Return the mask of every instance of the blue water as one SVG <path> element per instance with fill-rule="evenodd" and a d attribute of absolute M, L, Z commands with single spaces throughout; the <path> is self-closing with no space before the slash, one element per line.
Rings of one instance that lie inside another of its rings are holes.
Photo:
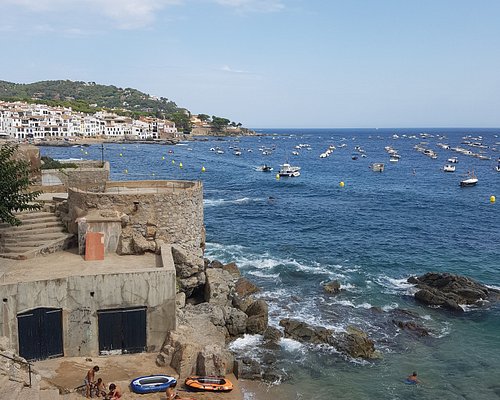
<path fill-rule="evenodd" d="M 313 394 L 318 399 L 500 399 L 500 307 L 492 306 L 484 310 L 470 310 L 459 316 L 423 306 L 413 301 L 411 285 L 405 283 L 408 276 L 433 271 L 464 274 L 491 286 L 500 288 L 500 204 L 490 204 L 490 195 L 500 196 L 500 174 L 494 170 L 500 153 L 500 130 L 457 129 L 299 130 L 261 130 L 265 136 L 189 142 L 177 146 L 104 144 L 104 155 L 111 163 L 112 180 L 159 179 L 200 179 L 204 184 L 207 257 L 225 262 L 236 261 L 244 274 L 264 289 L 260 295 L 270 304 L 270 323 L 276 327 L 283 317 L 297 318 L 333 329 L 343 329 L 349 324 L 361 327 L 374 339 L 382 359 L 368 362 L 350 359 L 330 349 L 301 345 L 288 339 L 282 342 L 276 367 L 284 375 L 283 382 L 268 391 L 277 398 L 304 399 Z M 397 330 L 390 322 L 390 312 L 396 308 L 411 309 L 419 314 L 421 323 L 431 331 L 431 337 L 419 338 Z M 481 150 L 492 160 L 482 160 L 436 147 L 438 142 L 459 146 L 464 135 L 482 136 L 482 142 L 490 147 Z M 58 158 L 101 159 L 101 145 L 93 145 L 87 148 L 41 148 L 42 154 Z M 233 344 L 234 351 L 259 359 L 264 351 L 256 351 L 260 337 L 246 337 Z M 275 179 L 280 164 L 287 161 L 302 168 L 300 177 Z M 325 294 L 320 284 L 337 278 L 345 289 L 339 296 Z M 461 188 L 459 182 L 467 170 L 474 170 L 480 182 L 475 187 Z M 425 384 L 416 386 L 403 384 L 403 379 L 415 369 Z M 412 148 L 419 142 L 439 153 L 435 161 Z M 452 155 L 459 158 L 456 173 L 444 173 L 441 168 Z M 402 158 L 397 164 L 390 163 L 384 147 L 389 145 L 397 149 Z M 374 162 L 385 162 L 384 173 L 373 173 L 369 167 Z M 351 159 L 356 145 L 366 151 L 367 158 Z M 337 147 L 330 157 L 322 159 L 318 156 L 332 144 Z M 265 163 L 275 168 L 271 173 L 256 172 L 256 167 Z M 299 143 L 309 144 L 312 150 L 300 149 L 298 157 L 291 154 Z M 259 146 L 274 149 L 270 155 L 262 155 Z M 219 147 L 226 152 L 218 155 L 209 149 Z M 234 146 L 241 148 L 242 156 L 233 155 Z M 372 307 L 380 307 L 383 312 L 374 312 Z M 423 131 L 432 137 L 420 138 Z"/>

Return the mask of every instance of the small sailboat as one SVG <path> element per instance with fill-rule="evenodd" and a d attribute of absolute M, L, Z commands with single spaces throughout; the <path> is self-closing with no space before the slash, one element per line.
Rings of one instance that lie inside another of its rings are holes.
<path fill-rule="evenodd" d="M 475 175 L 473 171 L 469 172 L 468 171 L 467 178 L 460 181 L 460 186 L 463 187 L 475 186 L 478 182 L 478 178 Z"/>

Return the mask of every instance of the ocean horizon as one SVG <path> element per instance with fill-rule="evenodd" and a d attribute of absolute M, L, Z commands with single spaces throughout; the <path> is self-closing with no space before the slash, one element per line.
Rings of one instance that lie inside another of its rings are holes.
<path fill-rule="evenodd" d="M 382 357 L 376 360 L 353 359 L 327 346 L 306 345 L 284 338 L 273 352 L 272 372 L 276 379 L 269 383 L 268 393 L 276 398 L 303 399 L 313 396 L 318 399 L 500 399 L 498 372 L 500 368 L 500 308 L 498 304 L 464 308 L 460 314 L 422 305 L 413 298 L 415 287 L 407 282 L 408 277 L 433 271 L 465 275 L 490 287 L 500 289 L 500 227 L 499 206 L 491 198 L 500 194 L 500 172 L 495 171 L 500 155 L 500 128 L 322 128 L 296 129 L 255 129 L 259 136 L 206 138 L 170 146 L 150 144 L 104 144 L 104 158 L 110 162 L 112 180 L 174 179 L 201 180 L 204 186 L 204 207 L 207 243 L 205 257 L 226 263 L 235 261 L 243 274 L 263 289 L 257 296 L 269 302 L 270 325 L 279 328 L 280 319 L 293 318 L 338 331 L 356 326 L 368 333 Z M 251 358 L 264 365 L 270 351 L 260 346 L 262 339 L 259 335 L 247 335 L 230 344 L 235 356 Z M 84 148 L 41 147 L 41 155 L 56 158 L 101 159 L 101 144 Z M 429 337 L 420 337 L 398 328 L 391 320 L 396 310 L 405 310 L 417 316 L 417 321 L 429 331 Z M 300 167 L 300 176 L 288 178 L 275 176 L 284 162 Z M 325 293 L 322 284 L 337 279 L 343 288 L 339 296 Z M 417 370 L 424 384 L 415 386 L 404 385 L 404 377 Z M 460 183 L 472 170 L 479 180 L 475 187 L 461 187 Z M 443 168 L 451 157 L 457 157 L 456 172 L 444 172 Z M 372 170 L 372 163 L 384 163 L 384 171 L 380 173 Z M 391 162 L 387 147 L 396 151 L 400 158 Z M 267 174 L 258 168 L 265 164 L 274 169 Z M 253 392 L 246 392 L 245 399 L 259 400 Z M 456 148 L 465 149 L 473 154 L 457 152 Z M 330 148 L 332 153 L 320 158 Z"/>

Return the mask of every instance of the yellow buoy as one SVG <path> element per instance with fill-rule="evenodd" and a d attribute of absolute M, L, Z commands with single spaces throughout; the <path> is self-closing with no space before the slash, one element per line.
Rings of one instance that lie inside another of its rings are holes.
<path fill-rule="evenodd" d="M 172 164 L 175 164 L 175 160 L 172 160 Z"/>
<path fill-rule="evenodd" d="M 340 187 L 344 187 L 345 185 L 345 184 L 342 180 L 339 184 Z"/>
<path fill-rule="evenodd" d="M 155 176 L 155 173 L 152 173 L 152 176 Z"/>
<path fill-rule="evenodd" d="M 118 155 L 121 157 L 124 155 L 121 153 Z"/>
<path fill-rule="evenodd" d="M 162 160 L 165 160 L 165 156 L 162 156 Z"/>
<path fill-rule="evenodd" d="M 179 164 L 180 169 L 181 168 L 183 168 L 183 165 L 181 161 Z"/>
<path fill-rule="evenodd" d="M 88 152 L 86 151 L 83 153 L 86 155 L 88 155 Z"/>
<path fill-rule="evenodd" d="M 201 171 L 204 172 L 206 171 L 205 167 L 203 166 L 202 165 Z"/>
<path fill-rule="evenodd" d="M 490 203 L 495 203 L 496 199 L 497 198 L 493 195 L 491 196 L 490 197 Z"/>
<path fill-rule="evenodd" d="M 276 180 L 280 180 L 280 175 L 278 174 L 276 174 Z"/>
<path fill-rule="evenodd" d="M 126 168 L 124 171 L 125 174 L 128 174 L 128 170 Z"/>

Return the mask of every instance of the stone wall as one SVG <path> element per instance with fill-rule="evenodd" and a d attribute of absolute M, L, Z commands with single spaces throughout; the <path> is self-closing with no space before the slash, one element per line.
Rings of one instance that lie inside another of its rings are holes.
<path fill-rule="evenodd" d="M 70 233 L 77 233 L 76 220 L 96 210 L 117 211 L 121 217 L 122 229 L 117 250 L 118 254 L 139 254 L 145 251 L 158 251 L 162 243 L 177 244 L 189 252 L 201 256 L 204 243 L 203 208 L 203 187 L 201 182 L 185 181 L 118 181 L 106 183 L 106 190 L 102 193 L 91 193 L 73 187 L 68 190 L 69 219 L 70 223 L 69 227 Z"/>
<path fill-rule="evenodd" d="M 77 164 L 79 168 L 71 168 L 42 170 L 42 185 L 46 187 L 63 185 L 67 189 L 69 186 L 78 188 L 86 191 L 99 192 L 104 191 L 110 174 L 110 167 L 109 162 L 105 162 L 103 166 L 101 162 L 93 161 L 70 161 L 73 163 Z"/>
<path fill-rule="evenodd" d="M 141 306 L 146 306 L 147 351 L 158 351 L 162 346 L 166 332 L 176 328 L 175 301 L 176 289 L 174 268 L 158 268 L 160 269 L 129 273 L 122 273 L 81 276 L 74 276 L 44 281 L 22 282 L 0 286 L 2 294 L 2 302 L 0 308 L 0 336 L 7 336 L 12 346 L 18 352 L 18 335 L 17 314 L 40 307 L 63 308 L 63 339 L 65 356 L 94 356 L 99 354 L 98 327 L 97 310 L 125 308 Z"/>
<path fill-rule="evenodd" d="M 17 152 L 15 156 L 16 159 L 25 161 L 29 162 L 30 166 L 31 178 L 38 184 L 41 180 L 41 175 L 40 170 L 41 164 L 40 153 L 39 149 L 35 146 L 27 144 L 19 144 Z M 0 147 L 7 143 L 7 142 L 0 141 Z M 8 142 L 10 145 L 13 142 Z"/>

